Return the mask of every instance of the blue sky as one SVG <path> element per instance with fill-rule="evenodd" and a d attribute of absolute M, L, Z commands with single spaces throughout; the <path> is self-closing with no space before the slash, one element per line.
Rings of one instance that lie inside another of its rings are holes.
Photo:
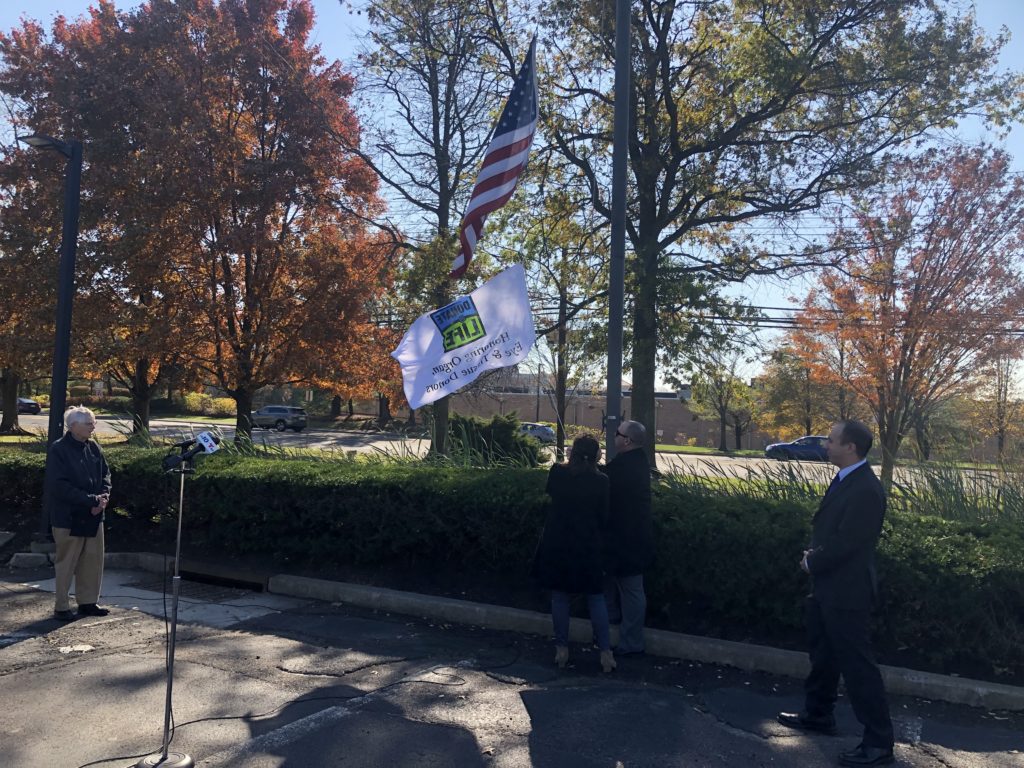
<path fill-rule="evenodd" d="M 361 29 L 364 22 L 362 17 L 353 15 L 336 0 L 312 0 L 318 18 L 313 38 L 328 58 L 347 62 L 354 56 L 355 36 Z M 1003 52 L 1002 63 L 1004 68 L 1024 71 L 1024 13 L 1021 13 L 1020 0 L 976 0 L 978 22 L 984 29 L 993 34 L 1004 24 L 1014 37 Z M 47 28 L 57 13 L 73 18 L 85 13 L 94 0 L 0 0 L 0 28 L 6 31 L 17 25 L 23 16 L 42 21 Z M 1017 126 L 1003 144 L 1015 158 L 1018 169 L 1024 172 L 1024 126 Z M 995 143 L 995 137 L 987 135 L 982 126 L 973 123 L 962 128 L 962 135 L 971 140 L 986 138 Z M 139 4 L 138 0 L 116 0 L 119 7 L 130 8 Z"/>
<path fill-rule="evenodd" d="M 351 15 L 337 0 L 312 0 L 318 18 L 314 42 L 320 43 L 327 58 L 345 61 L 353 56 L 353 25 L 359 25 L 362 18 Z M 97 4 L 96 0 L 0 0 L 0 29 L 7 31 L 18 25 L 23 16 L 40 21 L 48 28 L 53 18 L 59 14 L 74 18 L 85 14 L 90 6 Z M 141 4 L 140 0 L 115 0 L 115 6 L 124 9 L 132 8 Z"/>
<path fill-rule="evenodd" d="M 313 40 L 320 45 L 326 58 L 347 62 L 354 56 L 355 38 L 364 23 L 362 17 L 353 15 L 336 0 L 312 0 L 318 17 Z M 992 35 L 1005 25 L 1011 34 L 1011 40 L 1002 53 L 1001 68 L 1024 71 L 1024 15 L 1021 11 L 1020 0 L 976 0 L 975 4 L 979 25 Z M 0 28 L 6 31 L 17 25 L 23 16 L 39 20 L 47 27 L 59 12 L 72 19 L 85 13 L 93 0 L 0 0 Z M 781 285 L 776 282 L 749 283 L 733 288 L 729 293 L 743 296 L 752 304 L 766 306 L 788 306 L 791 294 L 803 292 L 806 288 L 799 279 Z M 972 141 L 984 139 L 1003 146 L 1014 156 L 1016 169 L 1024 174 L 1024 125 L 1016 125 L 1004 141 L 988 133 L 980 123 L 972 122 L 960 126 L 959 134 Z M 138 0 L 116 0 L 119 7 L 130 8 L 139 4 Z M 959 4 L 965 4 L 969 0 L 959 0 Z"/>

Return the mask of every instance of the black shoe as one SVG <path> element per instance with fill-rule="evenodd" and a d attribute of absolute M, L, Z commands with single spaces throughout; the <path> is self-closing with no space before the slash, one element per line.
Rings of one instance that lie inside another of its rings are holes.
<path fill-rule="evenodd" d="M 833 735 L 837 733 L 836 723 L 833 715 L 821 716 L 812 716 L 805 713 L 790 713 L 782 712 L 777 715 L 778 722 L 790 728 Z"/>
<path fill-rule="evenodd" d="M 851 750 L 839 754 L 839 764 L 846 766 L 874 766 L 892 764 L 895 760 L 892 748 L 869 747 L 862 744 Z"/>
<path fill-rule="evenodd" d="M 54 618 L 66 622 L 75 620 L 76 616 L 71 610 L 54 610 Z"/>
<path fill-rule="evenodd" d="M 95 604 L 80 604 L 78 607 L 78 614 L 82 616 L 105 616 L 109 614 L 109 610 L 104 608 L 99 607 Z"/>

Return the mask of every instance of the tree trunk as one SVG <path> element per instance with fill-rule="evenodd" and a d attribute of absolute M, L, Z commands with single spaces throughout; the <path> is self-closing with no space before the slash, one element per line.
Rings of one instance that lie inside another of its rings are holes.
<path fill-rule="evenodd" d="M 637 266 L 636 295 L 634 306 L 633 329 L 632 384 L 630 418 L 643 424 L 647 431 L 646 449 L 653 467 L 655 458 L 655 383 L 657 348 L 657 259 L 656 246 L 650 246 L 655 255 L 646 259 L 644 255 L 638 252 L 636 262 Z M 650 264 L 644 265 L 645 260 Z"/>
<path fill-rule="evenodd" d="M 720 430 L 720 437 L 718 451 L 727 452 L 727 415 L 723 412 L 719 414 Z"/>
<path fill-rule="evenodd" d="M 448 443 L 449 397 L 445 396 L 436 401 L 433 405 L 432 409 L 431 442 L 430 453 L 436 455 L 447 455 Z"/>
<path fill-rule="evenodd" d="M 348 419 L 354 418 L 354 402 L 352 398 L 347 399 L 347 413 Z"/>
<path fill-rule="evenodd" d="M 151 397 L 138 397 L 133 394 L 132 402 L 133 414 L 133 434 L 136 435 L 148 433 L 150 424 L 151 414 Z"/>
<path fill-rule="evenodd" d="M 392 416 L 390 408 L 390 400 L 388 396 L 384 394 L 378 394 L 378 425 L 382 428 L 392 421 Z"/>
<path fill-rule="evenodd" d="M 329 415 L 332 419 L 336 419 L 340 417 L 342 401 L 342 398 L 337 394 L 331 399 Z"/>
<path fill-rule="evenodd" d="M 930 461 L 931 447 L 928 424 L 926 419 L 920 417 L 915 420 L 915 436 L 919 451 L 920 458 L 925 461 Z"/>
<path fill-rule="evenodd" d="M 410 408 L 409 411 L 409 415 L 407 423 L 407 427 L 411 428 L 416 426 L 416 409 Z"/>
<path fill-rule="evenodd" d="M 887 493 L 891 489 L 893 478 L 896 458 L 902 439 L 896 430 L 879 435 L 882 451 L 882 461 L 880 475 L 880 479 Z"/>
<path fill-rule="evenodd" d="M 14 433 L 19 431 L 17 400 L 20 377 L 12 368 L 5 368 L 0 371 L 0 401 L 3 411 L 0 421 L 0 433 Z"/>
<path fill-rule="evenodd" d="M 433 403 L 432 412 L 430 455 L 447 456 L 449 449 L 448 441 L 449 429 L 450 396 L 444 396 Z M 438 235 L 440 242 L 449 241 L 449 223 L 450 207 L 453 195 L 442 194 L 439 196 Z M 451 301 L 447 282 L 442 282 L 436 286 L 433 295 L 436 307 L 443 307 Z"/>
<path fill-rule="evenodd" d="M 239 388 L 232 392 L 234 398 L 236 402 L 236 424 L 235 443 L 251 441 L 252 437 L 252 421 L 251 417 L 254 392 L 247 388 Z"/>
<path fill-rule="evenodd" d="M 133 420 L 133 436 L 148 432 L 150 424 L 150 404 L 157 383 L 148 381 L 150 361 L 146 359 L 140 359 L 136 361 L 130 388 L 132 398 Z"/>
<path fill-rule="evenodd" d="M 738 451 L 742 449 L 742 438 L 744 430 L 743 426 L 739 423 L 737 421 L 734 425 L 735 449 Z"/>

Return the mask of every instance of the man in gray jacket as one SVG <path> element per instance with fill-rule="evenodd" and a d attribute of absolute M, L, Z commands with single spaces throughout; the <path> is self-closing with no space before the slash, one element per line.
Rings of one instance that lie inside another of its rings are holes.
<path fill-rule="evenodd" d="M 609 520 L 606 535 L 606 569 L 609 577 L 606 592 L 611 617 L 621 616 L 618 647 L 614 651 L 619 655 L 637 655 L 645 653 L 644 628 L 646 609 L 643 574 L 654 562 L 654 539 L 651 506 L 651 466 L 645 449 L 646 429 L 638 421 L 623 421 L 616 432 L 615 439 L 616 456 L 604 467 L 610 482 Z"/>

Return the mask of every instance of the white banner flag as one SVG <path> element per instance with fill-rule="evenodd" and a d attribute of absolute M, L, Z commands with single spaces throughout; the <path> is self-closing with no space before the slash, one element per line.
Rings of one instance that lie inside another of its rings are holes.
<path fill-rule="evenodd" d="M 419 408 L 455 392 L 472 382 L 484 371 L 513 365 L 525 359 L 534 342 L 534 326 L 527 293 L 525 271 L 521 265 L 513 265 L 467 296 L 461 296 L 446 306 L 420 316 L 411 326 L 392 355 L 401 365 L 405 396 L 411 408 Z"/>

